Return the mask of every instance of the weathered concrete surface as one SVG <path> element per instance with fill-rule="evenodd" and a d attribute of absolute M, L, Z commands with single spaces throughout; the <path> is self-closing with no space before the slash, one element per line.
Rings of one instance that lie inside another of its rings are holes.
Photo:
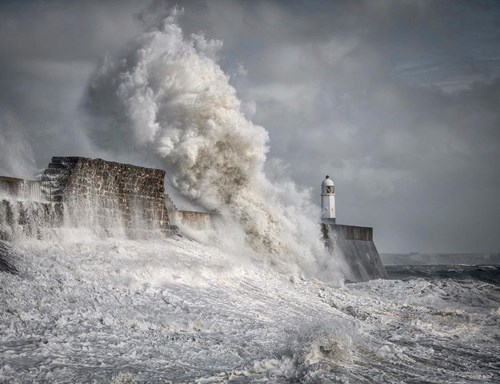
<path fill-rule="evenodd" d="M 170 229 L 169 218 L 165 204 L 164 189 L 164 183 L 165 171 L 96 159 L 77 157 L 53 157 L 42 178 L 51 182 L 51 200 L 64 202 L 69 211 L 69 215 L 79 221 L 104 227 L 110 227 L 118 221 L 125 227 L 146 230 L 158 229 L 166 231 Z"/>
<path fill-rule="evenodd" d="M 165 194 L 165 200 L 170 222 L 170 223 L 176 227 L 181 226 L 186 226 L 197 230 L 210 228 L 212 224 L 212 218 L 218 213 L 205 211 L 202 207 L 197 206 L 191 202 L 191 205 L 188 209 L 184 208 L 179 209 L 169 194 Z"/>
<path fill-rule="evenodd" d="M 17 274 L 17 269 L 14 264 L 15 260 L 15 254 L 7 243 L 0 241 L 0 272 L 5 272 L 15 274 Z"/>
<path fill-rule="evenodd" d="M 161 231 L 165 234 L 174 234 L 165 204 L 164 185 L 165 171 L 96 159 L 77 157 L 54 157 L 38 182 L 8 177 L 0 177 L 0 240 L 10 241 L 19 236 L 42 238 L 44 233 L 50 234 L 50 229 L 64 226 L 71 227 L 85 227 L 102 236 L 125 236 L 135 238 L 142 238 Z"/>
<path fill-rule="evenodd" d="M 35 200 L 42 201 L 42 192 L 43 182 L 35 180 L 28 180 L 4 176 L 0 176 L 0 195 L 4 196 L 14 196 L 19 199 Z"/>
<path fill-rule="evenodd" d="M 206 212 L 202 212 L 181 210 L 177 210 L 170 213 L 169 214 L 172 223 L 178 226 L 181 225 L 186 225 L 192 228 L 197 229 L 207 229 L 210 225 L 210 221 L 212 214 Z"/>
<path fill-rule="evenodd" d="M 0 176 L 0 192 L 9 195 L 14 195 L 18 196 L 19 195 L 23 185 L 26 181 L 23 179 L 16 178 L 3 176 Z"/>
<path fill-rule="evenodd" d="M 331 254 L 340 253 L 348 264 L 352 273 L 348 280 L 359 282 L 388 277 L 379 255 L 373 240 L 373 229 L 369 227 L 362 227 L 323 223 L 321 224 L 324 241 Z"/>
<path fill-rule="evenodd" d="M 47 202 L 6 199 L 0 199 L 0 240 L 11 241 L 19 235 L 35 238 L 42 238 L 42 229 L 52 228 L 61 226 L 63 222 L 63 214 L 64 208 L 62 203 L 51 203 Z"/>

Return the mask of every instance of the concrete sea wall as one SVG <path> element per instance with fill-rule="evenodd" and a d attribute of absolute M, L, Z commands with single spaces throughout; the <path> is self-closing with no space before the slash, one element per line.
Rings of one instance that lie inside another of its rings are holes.
<path fill-rule="evenodd" d="M 347 263 L 352 274 L 348 278 L 353 281 L 358 282 L 381 278 L 387 278 L 387 274 L 379 255 L 373 240 L 373 228 L 323 223 L 321 225 L 324 240 L 327 247 L 333 255 L 340 254 Z"/>
<path fill-rule="evenodd" d="M 193 211 L 180 210 L 172 211 L 171 220 L 175 225 L 186 225 L 192 228 L 197 229 L 204 229 L 208 228 L 210 224 L 210 220 L 212 215 L 210 213 Z"/>
<path fill-rule="evenodd" d="M 51 200 L 64 203 L 71 219 L 78 225 L 95 225 L 105 228 L 121 226 L 127 229 L 156 230 L 168 231 L 170 227 L 169 217 L 165 206 L 164 189 L 164 183 L 165 171 L 96 159 L 77 157 L 53 157 L 42 178 L 51 182 Z"/>
<path fill-rule="evenodd" d="M 34 200 L 41 201 L 45 199 L 42 191 L 45 183 L 41 181 L 35 180 L 28 180 L 4 176 L 0 176 L 0 196 L 4 197 L 9 196 L 16 196 L 16 198 L 23 200 Z"/>
<path fill-rule="evenodd" d="M 63 228 L 84 227 L 101 236 L 125 236 L 134 238 L 148 236 L 155 232 L 173 233 L 165 203 L 164 184 L 165 171 L 96 159 L 77 157 L 54 157 L 39 181 L 26 180 L 8 177 L 0 177 L 0 240 L 12 240 L 21 236 L 44 238 L 45 233 L 50 236 L 52 228 Z"/>
<path fill-rule="evenodd" d="M 62 203 L 55 203 L 25 200 L 17 201 L 11 198 L 5 198 L 0 200 L 0 240 L 4 240 L 9 241 L 21 236 L 36 238 L 43 238 L 43 234 L 45 230 L 61 227 L 63 223 L 64 211 L 64 207 Z"/>

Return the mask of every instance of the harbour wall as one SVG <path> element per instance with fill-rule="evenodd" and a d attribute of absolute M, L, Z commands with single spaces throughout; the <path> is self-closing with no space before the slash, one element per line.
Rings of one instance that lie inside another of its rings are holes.
<path fill-rule="evenodd" d="M 44 237 L 44 233 L 54 228 L 58 228 L 62 226 L 64 221 L 64 205 L 61 203 L 54 203 L 41 201 L 23 200 L 19 200 L 5 197 L 0 199 L 0 240 L 11 241 L 20 237 L 27 237 L 40 239 Z"/>
<path fill-rule="evenodd" d="M 192 228 L 197 229 L 206 229 L 210 226 L 210 222 L 212 214 L 206 212 L 202 212 L 182 210 L 176 210 L 169 215 L 172 223 L 178 226 L 186 225 Z"/>
<path fill-rule="evenodd" d="M 45 199 L 42 195 L 42 190 L 44 182 L 37 180 L 28 180 L 4 176 L 0 176 L 0 195 L 7 196 L 15 196 L 19 199 L 26 200 L 35 200 L 40 201 Z"/>
<path fill-rule="evenodd" d="M 373 228 L 369 227 L 364 227 L 326 223 L 322 223 L 321 226 L 323 237 L 326 246 L 332 255 L 341 256 L 348 265 L 350 272 L 350 276 L 346 276 L 350 281 L 359 282 L 382 278 L 387 278 L 387 273 L 382 263 L 373 239 Z"/>
<path fill-rule="evenodd" d="M 12 240 L 19 236 L 42 238 L 50 229 L 62 227 L 85 227 L 93 232 L 106 237 L 115 235 L 137 238 L 157 232 L 168 234 L 173 232 L 165 203 L 164 184 L 165 171 L 96 159 L 80 157 L 53 157 L 49 165 L 42 175 L 40 180 L 33 181 L 7 177 L 0 177 L 0 240 Z"/>
<path fill-rule="evenodd" d="M 41 178 L 51 182 L 51 200 L 55 202 L 64 202 L 69 212 L 69 216 L 81 224 L 94 225 L 107 228 L 119 225 L 126 229 L 161 230 L 166 232 L 171 228 L 165 203 L 164 190 L 165 171 L 161 170 L 102 160 L 79 157 L 54 157 Z"/>
<path fill-rule="evenodd" d="M 187 226 L 191 228 L 199 230 L 211 228 L 210 227 L 212 223 L 212 218 L 215 214 L 210 212 L 179 209 L 168 194 L 165 194 L 165 201 L 168 213 L 169 218 L 171 225 L 176 227 L 183 226 Z"/>

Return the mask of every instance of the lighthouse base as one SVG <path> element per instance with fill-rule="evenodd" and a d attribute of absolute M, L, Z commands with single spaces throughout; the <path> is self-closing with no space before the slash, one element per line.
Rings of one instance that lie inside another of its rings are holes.
<path fill-rule="evenodd" d="M 324 241 L 326 246 L 332 255 L 343 258 L 348 265 L 350 270 L 346 279 L 355 282 L 359 282 L 388 277 L 373 240 L 373 228 L 343 225 L 322 222 L 321 227 Z"/>

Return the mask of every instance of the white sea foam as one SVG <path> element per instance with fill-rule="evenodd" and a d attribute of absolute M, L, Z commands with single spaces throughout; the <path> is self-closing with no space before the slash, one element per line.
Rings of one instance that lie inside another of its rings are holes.
<path fill-rule="evenodd" d="M 500 300 L 497 287 L 479 282 L 425 281 L 414 279 L 407 281 L 378 281 L 333 287 L 316 280 L 281 274 L 273 267 L 250 262 L 245 265 L 233 254 L 183 238 L 138 240 L 82 238 L 62 238 L 58 241 L 25 239 L 13 244 L 19 276 L 0 272 L 0 357 L 0 381 L 11 382 L 160 382 L 167 379 L 177 383 L 244 382 L 391 382 L 416 381 L 454 383 L 498 382 L 499 322 L 497 311 Z M 454 292 L 458 290 L 469 293 L 467 305 Z"/>

